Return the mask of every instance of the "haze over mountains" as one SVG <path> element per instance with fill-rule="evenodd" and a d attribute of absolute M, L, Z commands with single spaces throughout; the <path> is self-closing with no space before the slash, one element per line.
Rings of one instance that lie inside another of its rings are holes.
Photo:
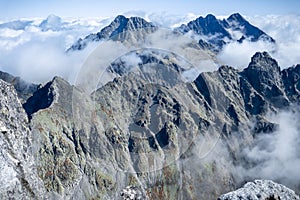
<path fill-rule="evenodd" d="M 4 72 L 0 72 L 0 116 L 0 141 L 2 152 L 0 156 L 0 179 L 4 184 L 0 189 L 0 198 L 34 199 L 41 197 L 52 199 L 125 199 L 124 195 L 136 193 L 143 199 L 215 199 L 260 198 L 299 199 L 295 192 L 279 184 L 266 180 L 250 182 L 235 192 L 222 195 L 256 179 L 272 179 L 293 189 L 299 194 L 300 188 L 299 163 L 299 140 L 300 64 L 282 68 L 270 53 L 257 50 L 243 68 L 228 65 L 219 60 L 231 45 L 266 44 L 276 48 L 277 40 L 248 22 L 239 14 L 234 14 L 226 19 L 221 20 L 212 15 L 195 19 L 174 29 L 165 29 L 140 17 L 127 17 L 119 15 L 101 30 L 93 31 L 66 48 L 59 48 L 64 58 L 74 59 L 73 62 L 61 62 L 68 67 L 67 73 L 75 69 L 79 72 L 73 85 L 57 75 L 39 86 Z M 67 23 L 57 16 L 52 15 L 38 23 L 25 20 L 2 23 L 3 30 L 15 30 L 20 35 L 32 28 L 46 34 L 55 34 L 76 29 L 76 22 Z M 43 60 L 42 51 L 49 52 L 47 48 L 37 48 L 34 56 L 40 56 L 40 71 L 49 64 L 58 63 L 49 55 L 50 59 Z M 94 49 L 80 69 L 77 62 L 89 53 Z"/>
<path fill-rule="evenodd" d="M 91 47 L 84 50 L 84 53 L 66 55 L 64 52 L 76 42 L 79 38 L 83 38 L 92 33 L 97 33 L 104 27 L 110 24 L 114 18 L 90 18 L 82 19 L 62 18 L 51 15 L 47 18 L 43 19 L 39 18 L 35 19 L 20 19 L 1 22 L 0 39 L 0 66 L 2 70 L 18 76 L 22 76 L 25 80 L 37 83 L 45 82 L 54 76 L 59 75 L 74 83 L 76 75 L 86 59 L 90 52 L 96 47 L 91 44 Z M 244 17 L 253 24 L 276 39 L 276 45 L 270 45 L 270 43 L 260 40 L 256 42 L 249 42 L 245 40 L 241 43 L 233 41 L 224 47 L 218 54 L 218 60 L 226 64 L 241 68 L 246 67 L 252 55 L 257 51 L 268 51 L 279 62 L 280 66 L 285 68 L 291 66 L 299 60 L 299 54 L 295 53 L 299 51 L 298 38 L 300 31 L 297 25 L 300 20 L 299 16 L 268 16 Z M 185 16 L 176 16 L 164 14 L 147 14 L 138 12 L 137 14 L 156 26 L 174 29 L 182 24 L 187 24 L 199 17 L 194 14 L 189 14 Z M 48 28 L 41 28 L 42 21 L 44 27 L 46 23 Z M 39 60 L 35 59 L 37 54 L 39 54 Z M 222 21 L 224 17 L 216 17 Z M 43 65 L 43 70 L 39 70 L 41 65 Z M 208 70 L 214 70 L 217 68 L 205 69 Z M 70 73 L 70 66 L 72 66 L 72 72 Z M 129 13 L 127 18 L 133 15 Z M 16 61 L 15 57 L 19 57 Z M 57 28 L 61 25 L 60 29 Z M 239 38 L 233 38 L 238 40 Z"/>
<path fill-rule="evenodd" d="M 175 28 L 175 31 L 185 34 L 187 33 L 194 34 L 200 38 L 199 43 L 204 47 L 210 48 L 211 50 L 220 51 L 224 45 L 233 41 L 243 42 L 243 40 L 248 40 L 252 42 L 255 42 L 259 40 L 263 40 L 275 43 L 275 40 L 271 37 L 258 28 L 252 25 L 239 14 L 233 14 L 225 20 L 219 20 L 214 16 L 210 14 L 205 17 L 206 18 L 201 17 L 189 22 L 185 25 L 184 23 L 179 27 Z M 103 29 L 99 32 L 95 34 L 91 34 L 87 36 L 83 39 L 79 39 L 75 44 L 71 46 L 69 50 L 81 50 L 86 47 L 88 43 L 107 39 L 112 37 L 123 32 L 136 30 L 144 28 L 153 28 L 157 27 L 153 24 L 148 22 L 141 18 L 135 17 L 128 18 L 121 16 L 116 17 L 112 23 Z"/>

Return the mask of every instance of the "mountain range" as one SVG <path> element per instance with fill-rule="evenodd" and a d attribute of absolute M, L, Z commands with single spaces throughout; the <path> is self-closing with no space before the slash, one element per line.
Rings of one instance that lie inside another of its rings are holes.
<path fill-rule="evenodd" d="M 187 67 L 177 54 L 156 49 L 139 49 L 112 60 L 106 67 L 106 73 L 114 75 L 112 79 L 89 90 L 85 90 L 78 84 L 73 85 L 58 76 L 46 83 L 38 85 L 29 83 L 4 72 L 0 72 L 0 144 L 1 148 L 0 161 L 0 180 L 3 184 L 0 188 L 0 199 L 7 199 L 144 199 L 262 199 L 299 199 L 300 185 L 289 181 L 288 176 L 274 181 L 283 182 L 296 191 L 295 192 L 282 185 L 266 180 L 258 180 L 248 183 L 240 189 L 235 190 L 254 177 L 245 175 L 241 176 L 238 169 L 249 169 L 262 164 L 246 158 L 242 151 L 254 146 L 260 136 L 275 136 L 281 125 L 268 119 L 267 115 L 289 109 L 300 103 L 300 64 L 282 70 L 277 61 L 266 52 L 258 52 L 253 55 L 248 66 L 243 69 L 238 69 L 233 66 L 221 65 L 216 71 L 197 73 L 192 66 Z M 190 43 L 183 48 L 190 47 L 197 52 L 191 56 L 202 58 L 200 53 L 207 51 L 216 53 L 229 42 L 257 41 L 261 39 L 274 43 L 274 39 L 248 22 L 240 14 L 234 14 L 225 20 L 218 20 L 212 15 L 198 18 L 173 30 L 174 35 L 179 37 L 185 34 L 189 37 L 197 38 L 197 45 Z M 98 42 L 110 39 L 117 44 L 127 39 L 123 33 L 143 29 L 143 37 L 155 32 L 159 29 L 156 25 L 138 17 L 127 18 L 120 15 L 108 26 L 79 40 L 67 52 L 83 50 L 90 42 Z M 57 25 L 62 24 L 59 18 L 53 16 L 39 25 L 46 30 L 52 22 Z M 94 74 L 81 74 L 84 81 L 89 82 Z M 187 72 L 194 76 L 188 80 L 184 78 Z M 210 54 L 205 59 L 215 57 Z M 126 62 L 129 56 L 131 62 Z M 95 70 L 89 73 L 99 73 Z"/>
<path fill-rule="evenodd" d="M 201 73 L 191 84 L 180 81 L 172 85 L 166 86 L 150 83 L 144 78 L 135 72 L 120 76 L 89 95 L 60 78 L 56 77 L 45 85 L 38 87 L 22 106 L 16 94 L 22 97 L 22 93 L 17 91 L 2 80 L 2 107 L 7 105 L 8 111 L 1 110 L 2 116 L 10 115 L 1 119 L 3 135 L 0 141 L 6 145 L 7 156 L 13 158 L 0 157 L 11 172 L 15 182 L 8 183 L 6 187 L 1 189 L 1 197 L 36 197 L 41 195 L 56 199 L 60 198 L 83 199 L 97 198 L 102 199 L 119 199 L 121 190 L 129 185 L 135 185 L 148 199 L 209 199 L 216 198 L 221 194 L 234 189 L 240 184 L 227 164 L 233 162 L 240 165 L 247 164 L 239 153 L 241 149 L 253 142 L 256 134 L 270 134 L 276 130 L 277 125 L 269 121 L 264 117 L 267 112 L 282 109 L 300 101 L 300 86 L 298 77 L 300 73 L 299 65 L 281 71 L 276 61 L 267 52 L 254 54 L 248 67 L 241 71 L 228 66 L 222 66 L 216 72 Z M 221 152 L 231 152 L 226 160 L 214 156 L 213 151 L 208 158 L 197 161 L 199 154 L 210 151 L 213 146 L 209 143 L 218 137 L 223 144 L 227 144 Z M 22 113 L 22 117 L 14 115 L 14 127 L 9 120 L 15 109 Z M 22 138 L 13 138 L 18 131 L 29 139 L 25 145 Z M 30 148 L 26 151 L 13 146 L 19 142 Z M 256 121 L 254 128 L 248 127 L 249 120 L 254 117 Z M 28 177 L 28 166 L 34 174 Z M 31 164 L 22 157 L 23 153 L 30 160 Z M 173 71 L 173 76 L 180 76 L 179 72 Z M 160 73 L 160 69 L 155 69 L 154 74 Z M 232 144 L 232 140 L 238 140 L 238 144 Z M 204 147 L 202 141 L 207 141 Z M 13 98 L 8 102 L 7 97 Z M 201 147 L 201 151 L 194 150 Z"/>
<path fill-rule="evenodd" d="M 209 49 L 214 51 L 218 51 L 226 44 L 230 42 L 236 41 L 242 43 L 245 39 L 253 42 L 260 40 L 267 41 L 271 43 L 275 43 L 274 39 L 258 28 L 252 25 L 244 18 L 238 13 L 235 13 L 226 19 L 221 20 L 217 19 L 214 15 L 210 14 L 204 18 L 201 16 L 198 18 L 185 24 L 183 24 L 179 27 L 174 29 L 174 31 L 184 34 L 191 33 L 200 38 L 198 43 L 202 46 L 210 47 Z M 160 27 L 156 26 L 150 22 L 148 22 L 142 18 L 138 17 L 133 17 L 127 18 L 121 15 L 119 15 L 107 26 L 100 30 L 100 32 L 94 33 L 87 35 L 84 39 L 80 38 L 77 42 L 70 47 L 69 50 L 81 50 L 86 47 L 89 43 L 107 39 L 111 38 L 121 33 L 128 31 L 133 31 L 143 29 L 147 29 L 151 28 L 154 31 Z"/>

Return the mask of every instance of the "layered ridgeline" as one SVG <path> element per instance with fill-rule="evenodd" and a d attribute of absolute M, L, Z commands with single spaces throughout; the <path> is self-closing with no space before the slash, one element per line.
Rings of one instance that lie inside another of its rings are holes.
<path fill-rule="evenodd" d="M 118 77 L 88 94 L 58 77 L 40 87 L 27 99 L 22 108 L 14 89 L 6 83 L 1 82 L 1 118 L 1 141 L 3 147 L 1 180 L 14 180 L 0 187 L 1 198 L 17 197 L 23 198 L 47 197 L 55 199 L 120 199 L 134 193 L 145 199 L 217 199 L 220 195 L 235 189 L 248 178 L 238 176 L 235 166 L 259 165 L 259 163 L 250 163 L 240 154 L 243 148 L 253 145 L 255 137 L 262 134 L 271 134 L 279 127 L 264 117 L 269 112 L 275 112 L 300 102 L 300 65 L 281 70 L 276 61 L 267 52 L 254 54 L 248 67 L 242 70 L 227 66 L 221 66 L 217 71 L 201 73 L 195 80 L 186 82 L 182 78 L 182 68 L 179 63 L 172 63 L 172 57 L 161 60 L 149 59 L 154 64 L 150 70 L 146 62 L 139 65 L 139 70 L 132 70 L 127 73 L 122 73 L 122 66 L 117 59 L 107 70 L 112 73 L 118 73 Z M 234 194 L 227 194 L 220 199 L 235 199 Z M 299 193 L 299 185 L 289 185 Z M 172 82 L 165 77 L 166 71 L 170 75 Z M 28 123 L 25 111 L 30 119 Z M 293 194 L 288 189 L 287 194 Z M 164 64 L 168 60 L 169 65 Z"/>
<path fill-rule="evenodd" d="M 253 42 L 260 40 L 267 41 L 271 43 L 275 43 L 274 39 L 258 28 L 251 24 L 239 14 L 235 13 L 226 19 L 221 20 L 210 14 L 205 17 L 201 17 L 180 26 L 174 29 L 174 32 L 185 34 L 194 38 L 198 38 L 199 44 L 202 48 L 209 49 L 215 52 L 219 51 L 225 45 L 231 42 L 237 41 L 238 42 L 242 42 L 246 40 Z M 90 34 L 85 37 L 80 39 L 68 49 L 68 51 L 75 50 L 83 50 L 89 43 L 101 41 L 118 36 L 122 33 L 144 29 L 147 32 L 154 32 L 160 27 L 139 17 L 133 17 L 127 18 L 121 15 L 115 18 L 110 24 L 99 31 L 99 32 Z"/>

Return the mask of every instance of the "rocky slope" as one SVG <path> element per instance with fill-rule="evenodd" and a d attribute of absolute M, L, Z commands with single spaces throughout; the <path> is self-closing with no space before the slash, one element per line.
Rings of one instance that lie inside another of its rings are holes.
<path fill-rule="evenodd" d="M 9 74 L 5 72 L 0 71 L 0 79 L 4 81 L 13 85 L 17 92 L 18 96 L 22 103 L 23 103 L 30 97 L 31 97 L 34 92 L 37 91 L 37 90 L 39 86 L 35 84 L 29 83 L 23 80 L 19 77 L 16 77 Z"/>
<path fill-rule="evenodd" d="M 276 61 L 267 52 L 254 54 L 248 67 L 241 71 L 228 66 L 221 66 L 217 71 L 201 73 L 193 82 L 186 82 L 181 79 L 181 67 L 173 64 L 152 66 L 151 70 L 142 70 L 147 63 L 141 63 L 140 70 L 122 73 L 122 64 L 117 60 L 107 69 L 120 74 L 120 76 L 88 94 L 58 77 L 38 89 L 23 105 L 30 119 L 29 123 L 13 88 L 1 81 L 2 94 L 1 99 L 3 128 L 2 129 L 2 167 L 11 171 L 10 176 L 15 177 L 14 181 L 0 191 L 3 197 L 13 196 L 17 198 L 41 196 L 52 199 L 119 199 L 135 193 L 146 199 L 215 199 L 222 194 L 237 188 L 241 184 L 231 167 L 245 162 L 239 153 L 243 147 L 250 146 L 256 134 L 271 133 L 276 129 L 277 125 L 264 119 L 268 111 L 277 111 L 294 103 L 300 103 L 299 65 L 281 71 Z M 169 80 L 163 75 L 167 72 L 172 75 Z M 1 180 L 8 180 L 2 170 Z M 254 119 L 254 126 L 248 123 Z M 161 71 L 161 67 L 167 68 Z"/>
<path fill-rule="evenodd" d="M 293 103 L 299 102 L 299 79 L 285 79 L 299 73 L 298 66 L 281 71 L 276 61 L 266 53 L 256 53 L 248 67 L 242 71 L 226 66 L 220 67 L 218 71 L 201 74 L 194 82 L 186 83 L 179 78 L 174 84 L 165 85 L 160 82 L 159 69 L 143 72 L 144 77 L 135 72 L 120 76 L 94 92 L 90 96 L 70 85 L 60 78 L 55 78 L 35 93 L 24 105 L 31 118 L 31 126 L 34 137 L 35 155 L 39 176 L 43 181 L 48 195 L 56 198 L 105 199 L 118 199 L 122 190 L 130 185 L 138 188 L 148 199 L 212 199 L 227 191 L 232 190 L 239 184 L 228 166 L 226 159 L 239 159 L 238 149 L 253 142 L 253 134 L 261 132 L 272 132 L 277 126 L 264 119 L 264 114 L 271 110 L 275 111 Z M 218 139 L 231 154 L 227 155 L 214 146 Z M 235 137 L 238 130 L 243 138 L 238 145 L 231 144 L 231 140 Z M 247 124 L 254 117 L 257 123 L 253 129 Z M 45 105 L 36 99 L 49 99 Z M 172 80 L 177 76 L 174 72 Z"/>
<path fill-rule="evenodd" d="M 246 183 L 243 187 L 235 191 L 225 194 L 218 198 L 218 200 L 250 200 L 248 199 L 255 200 L 263 199 L 266 200 L 300 200 L 299 196 L 295 194 L 295 192 L 288 188 L 280 184 L 274 183 L 273 181 L 265 180 L 255 180 L 254 182 L 250 182 Z"/>

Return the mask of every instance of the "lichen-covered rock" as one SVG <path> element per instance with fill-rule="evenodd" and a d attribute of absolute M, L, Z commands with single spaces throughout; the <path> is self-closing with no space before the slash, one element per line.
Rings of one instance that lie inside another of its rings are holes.
<path fill-rule="evenodd" d="M 38 85 L 36 84 L 30 83 L 23 80 L 19 77 L 16 77 L 8 73 L 0 71 L 0 79 L 4 81 L 13 85 L 16 90 L 16 91 L 21 102 L 22 103 L 26 102 L 27 99 L 32 96 L 33 93 L 38 90 Z"/>
<path fill-rule="evenodd" d="M 219 197 L 218 200 L 299 200 L 300 198 L 294 191 L 282 185 L 269 180 L 254 180 L 256 181 L 246 183 L 242 188 L 235 190 L 237 191 L 230 192 Z"/>
<path fill-rule="evenodd" d="M 0 189 L 0 199 L 37 199 L 44 196 L 45 192 L 43 184 L 37 173 L 37 169 L 34 160 L 32 148 L 32 135 L 29 129 L 27 116 L 17 96 L 17 94 L 13 86 L 1 80 L 0 81 L 0 144 L 1 148 L 0 153 L 0 180 L 1 184 Z"/>

